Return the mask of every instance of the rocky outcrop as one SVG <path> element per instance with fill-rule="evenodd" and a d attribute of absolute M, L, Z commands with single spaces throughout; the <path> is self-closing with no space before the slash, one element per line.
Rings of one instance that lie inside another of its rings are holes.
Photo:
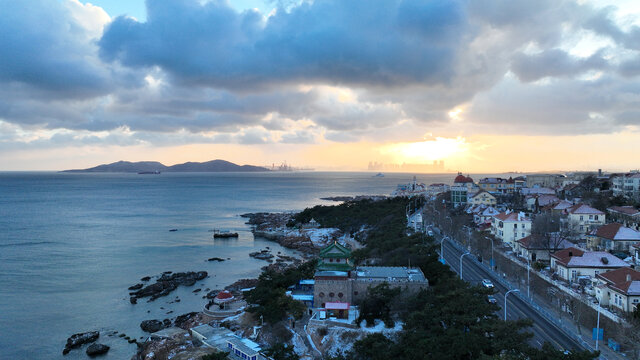
<path fill-rule="evenodd" d="M 198 322 L 199 314 L 198 312 L 192 312 L 177 316 L 173 323 L 176 327 L 182 328 L 186 330 L 189 330 L 190 326 L 194 323 Z"/>
<path fill-rule="evenodd" d="M 128 290 L 137 290 L 141 289 L 144 285 L 141 283 L 139 283 L 135 285 L 129 287 Z"/>
<path fill-rule="evenodd" d="M 253 252 L 248 255 L 250 256 L 257 259 L 265 260 L 269 260 L 273 258 L 274 257 L 270 252 L 270 250 L 265 250 L 267 249 L 256 252 Z"/>
<path fill-rule="evenodd" d="M 192 286 L 198 281 L 205 278 L 209 275 L 206 271 L 192 272 L 184 272 L 174 273 L 167 271 L 162 274 L 157 280 L 156 283 L 144 287 L 140 286 L 138 290 L 130 293 L 130 303 L 135 304 L 138 298 L 150 297 L 150 301 L 169 294 L 181 285 L 186 286 Z M 137 284 L 128 289 L 131 289 L 143 284 Z"/>
<path fill-rule="evenodd" d="M 165 324 L 162 322 L 158 320 L 145 320 L 140 323 L 140 327 L 143 331 L 151 333 L 159 331 L 165 328 Z"/>
<path fill-rule="evenodd" d="M 110 347 L 106 345 L 97 343 L 94 343 L 87 348 L 86 353 L 88 355 L 91 357 L 107 353 L 109 351 Z"/>
<path fill-rule="evenodd" d="M 67 340 L 67 342 L 63 351 L 64 355 L 68 354 L 71 349 L 79 347 L 84 344 L 96 341 L 99 337 L 99 331 L 90 331 L 92 332 L 77 333 L 70 336 Z"/>
<path fill-rule="evenodd" d="M 233 293 L 240 293 L 241 289 L 245 289 L 250 288 L 257 286 L 258 282 L 259 282 L 258 279 L 240 279 L 232 284 L 224 288 L 224 289 L 229 291 Z M 214 290 L 215 291 L 215 295 L 213 295 L 214 298 L 218 291 Z"/>

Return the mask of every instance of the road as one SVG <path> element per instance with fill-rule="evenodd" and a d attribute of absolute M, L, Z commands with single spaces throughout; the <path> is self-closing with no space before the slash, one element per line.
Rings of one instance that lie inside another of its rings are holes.
<path fill-rule="evenodd" d="M 537 312 L 532 306 L 518 297 L 514 293 L 510 293 L 508 297 L 507 314 L 507 319 L 528 318 L 533 321 L 533 326 L 528 329 L 534 336 L 531 341 L 532 346 L 541 347 L 544 342 L 549 342 L 557 348 L 564 350 L 576 349 L 583 350 L 584 348 L 580 343 Z M 479 284 L 482 279 L 490 279 L 493 283 L 497 291 L 495 295 L 501 310 L 498 314 L 502 318 L 504 318 L 504 296 L 508 289 L 501 284 L 497 279 L 498 275 L 478 263 L 471 258 L 475 255 L 468 255 L 463 258 L 463 279 L 473 284 Z M 459 249 L 450 243 L 450 240 L 446 240 L 444 244 L 444 257 L 447 264 L 457 273 L 459 273 L 460 267 L 460 257 L 462 253 Z"/>

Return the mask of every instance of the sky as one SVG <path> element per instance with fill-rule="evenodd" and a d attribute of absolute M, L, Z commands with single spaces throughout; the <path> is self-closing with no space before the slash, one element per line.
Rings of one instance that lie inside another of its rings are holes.
<path fill-rule="evenodd" d="M 87 167 L 123 160 L 135 161 L 152 160 L 166 164 L 223 159 L 242 164 L 264 165 L 285 163 L 323 170 L 365 170 L 369 162 L 418 164 L 444 160 L 446 170 L 479 173 L 514 171 L 591 170 L 600 168 L 610 171 L 638 169 L 640 146 L 640 5 L 637 1 L 491 0 L 244 0 L 240 1 L 206 0 L 0 0 L 0 170 L 56 170 Z"/>

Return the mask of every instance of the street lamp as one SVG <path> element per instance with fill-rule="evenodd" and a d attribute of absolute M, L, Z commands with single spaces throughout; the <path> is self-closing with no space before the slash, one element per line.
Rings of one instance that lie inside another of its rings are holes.
<path fill-rule="evenodd" d="M 444 236 L 441 240 L 440 242 L 441 252 L 440 251 L 441 262 L 444 263 L 443 243 L 446 239 L 450 239 L 449 236 Z"/>
<path fill-rule="evenodd" d="M 462 268 L 463 270 L 462 265 L 463 264 L 462 261 L 464 256 L 469 255 L 470 255 L 470 252 L 467 251 L 467 252 L 461 255 L 460 258 L 460 279 L 463 279 Z"/>
<path fill-rule="evenodd" d="M 445 217 L 450 220 L 451 224 L 450 229 L 450 233 L 453 233 L 453 221 L 451 217 L 447 216 Z"/>
<path fill-rule="evenodd" d="M 507 296 L 512 292 L 519 292 L 519 290 L 517 289 L 513 289 L 508 291 L 505 293 L 505 298 L 504 315 L 504 321 L 508 320 L 507 319 Z"/>

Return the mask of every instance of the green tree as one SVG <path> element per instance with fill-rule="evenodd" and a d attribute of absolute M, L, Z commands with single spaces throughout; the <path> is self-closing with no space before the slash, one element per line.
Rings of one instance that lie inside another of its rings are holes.
<path fill-rule="evenodd" d="M 228 359 L 229 352 L 215 352 L 215 353 L 204 355 L 201 358 L 201 360 L 224 360 Z"/>
<path fill-rule="evenodd" d="M 274 359 L 275 360 L 298 360 L 299 356 L 295 352 L 292 346 L 287 346 L 281 343 L 278 343 L 264 351 L 265 355 Z"/>

